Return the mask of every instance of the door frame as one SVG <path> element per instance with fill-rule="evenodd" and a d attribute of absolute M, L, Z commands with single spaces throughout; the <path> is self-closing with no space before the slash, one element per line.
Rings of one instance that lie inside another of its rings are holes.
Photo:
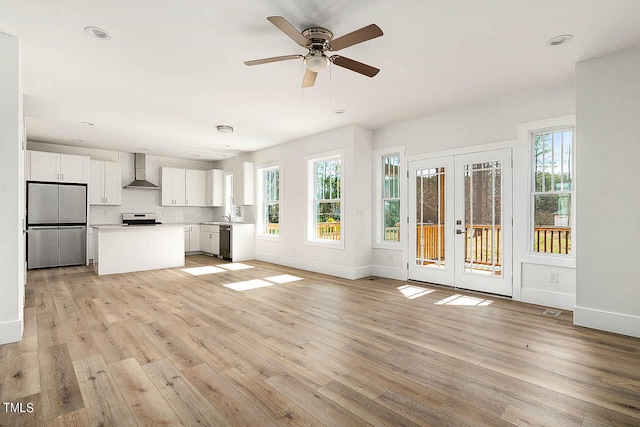
<path fill-rule="evenodd" d="M 406 280 L 411 280 L 409 273 L 409 266 L 414 257 L 414 253 L 412 249 L 411 242 L 416 240 L 411 236 L 411 231 L 409 227 L 411 213 L 409 208 L 410 204 L 409 199 L 414 196 L 410 193 L 409 179 L 414 178 L 409 176 L 409 164 L 412 162 L 426 160 L 433 160 L 444 157 L 452 157 L 477 153 L 506 149 L 511 150 L 511 162 L 509 166 L 511 169 L 511 181 L 509 185 L 511 193 L 512 212 L 513 224 L 515 224 L 516 209 L 515 202 L 516 198 L 512 191 L 520 183 L 521 177 L 518 177 L 514 169 L 514 164 L 519 162 L 523 154 L 517 140 L 506 141 L 445 150 L 405 156 L 401 165 L 406 171 L 405 191 L 403 195 L 403 200 L 401 204 L 405 212 L 407 212 L 406 221 L 406 231 L 401 235 L 405 243 L 402 245 L 404 256 L 403 260 L 406 264 Z M 515 234 L 512 227 L 511 244 L 511 274 L 512 294 L 511 299 L 516 300 L 521 300 L 521 282 L 519 278 L 520 269 L 516 267 L 520 264 L 516 262 L 516 253 L 518 253 L 518 245 Z"/>

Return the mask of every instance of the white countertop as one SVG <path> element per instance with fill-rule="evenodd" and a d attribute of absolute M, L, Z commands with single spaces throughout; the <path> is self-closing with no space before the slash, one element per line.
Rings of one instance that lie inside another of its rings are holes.
<path fill-rule="evenodd" d="M 229 225 L 233 226 L 250 225 L 255 225 L 251 223 L 237 222 L 217 221 L 206 221 L 201 223 L 203 225 Z"/>
<path fill-rule="evenodd" d="M 116 224 L 110 225 L 90 225 L 90 227 L 101 230 L 116 229 L 122 229 L 120 230 L 129 229 L 142 229 L 140 228 L 149 229 L 157 228 L 178 227 L 184 227 L 184 224 L 166 224 L 144 225 L 138 225 Z"/>

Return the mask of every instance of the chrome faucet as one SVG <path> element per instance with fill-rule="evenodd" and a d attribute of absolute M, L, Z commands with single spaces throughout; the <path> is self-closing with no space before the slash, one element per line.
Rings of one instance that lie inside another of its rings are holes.
<path fill-rule="evenodd" d="M 223 215 L 223 220 L 226 219 L 227 219 L 228 222 L 231 223 L 231 215 L 229 214 L 227 215 Z"/>

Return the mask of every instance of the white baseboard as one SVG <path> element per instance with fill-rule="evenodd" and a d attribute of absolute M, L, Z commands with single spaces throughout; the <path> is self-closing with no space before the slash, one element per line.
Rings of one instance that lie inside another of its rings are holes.
<path fill-rule="evenodd" d="M 262 261 L 285 266 L 339 277 L 352 280 L 367 277 L 373 275 L 373 266 L 353 267 L 347 267 L 300 259 L 280 256 L 271 254 L 261 253 L 256 253 L 255 259 Z"/>
<path fill-rule="evenodd" d="M 577 325 L 621 334 L 640 338 L 640 317 L 623 314 L 604 311 L 588 308 L 575 306 L 574 311 L 574 324 Z"/>
<path fill-rule="evenodd" d="M 22 337 L 22 320 L 16 320 L 10 322 L 0 323 L 0 345 L 5 344 L 21 341 Z"/>
<path fill-rule="evenodd" d="M 385 278 L 393 279 L 402 281 L 406 281 L 408 278 L 407 270 L 400 268 L 396 268 L 374 265 L 373 268 L 373 275 Z"/>
<path fill-rule="evenodd" d="M 575 306 L 575 295 L 571 294 L 561 293 L 544 290 L 528 288 L 521 288 L 520 300 L 523 302 L 567 310 L 573 310 Z"/>

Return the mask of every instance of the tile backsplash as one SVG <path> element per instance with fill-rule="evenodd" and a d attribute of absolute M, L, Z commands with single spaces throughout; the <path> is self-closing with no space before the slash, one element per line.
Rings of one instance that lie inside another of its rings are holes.
<path fill-rule="evenodd" d="M 133 189 L 122 189 L 122 204 L 117 206 L 90 206 L 89 219 L 90 224 L 122 224 L 122 213 L 156 213 L 158 220 L 164 223 L 198 223 L 214 220 L 214 208 L 208 207 L 183 207 L 161 206 L 160 203 L 161 192 L 157 190 Z"/>

